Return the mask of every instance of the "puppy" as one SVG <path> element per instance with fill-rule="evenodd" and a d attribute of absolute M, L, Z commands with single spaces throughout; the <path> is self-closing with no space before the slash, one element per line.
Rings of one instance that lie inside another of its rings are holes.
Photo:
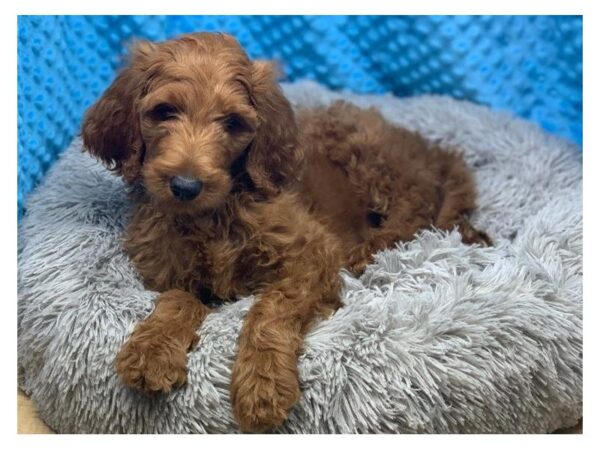
<path fill-rule="evenodd" d="M 138 42 L 132 49 L 130 60 L 98 102 L 87 111 L 82 130 L 84 146 L 130 185 L 133 210 L 125 232 L 124 247 L 148 288 L 161 292 L 152 314 L 138 325 L 117 356 L 116 368 L 125 384 L 148 393 L 168 391 L 186 382 L 186 354 L 196 345 L 198 328 L 211 309 L 204 303 L 254 294 L 258 297 L 244 321 L 231 380 L 232 410 L 242 431 L 261 432 L 282 424 L 299 397 L 297 362 L 304 336 L 316 319 L 328 316 L 341 306 L 339 269 L 346 268 L 359 274 L 377 251 L 413 237 L 420 230 L 431 227 L 447 230 L 458 228 L 465 243 L 489 244 L 489 237 L 471 227 L 466 216 L 475 208 L 475 190 L 471 176 L 460 155 L 429 146 L 420 136 L 387 123 L 375 109 L 363 110 L 340 101 L 324 109 L 293 111 L 278 85 L 270 63 L 250 60 L 235 39 L 225 34 L 198 33 L 161 43 Z"/>

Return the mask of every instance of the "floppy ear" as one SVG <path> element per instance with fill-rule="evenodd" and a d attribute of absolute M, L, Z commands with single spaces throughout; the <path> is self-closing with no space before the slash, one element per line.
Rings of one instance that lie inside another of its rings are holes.
<path fill-rule="evenodd" d="M 135 105 L 141 93 L 143 81 L 143 73 L 137 61 L 151 50 L 152 44 L 145 42 L 138 42 L 131 52 L 131 61 L 128 67 L 123 69 L 103 95 L 86 113 L 82 128 L 82 135 L 84 148 L 102 161 L 107 167 L 123 177 L 126 182 L 134 182 L 141 174 L 141 167 L 144 150 L 144 144 L 140 134 L 139 120 Z"/>
<path fill-rule="evenodd" d="M 275 71 L 270 63 L 256 60 L 252 65 L 252 69 L 250 77 L 250 96 L 258 114 L 259 123 L 256 136 L 251 146 L 247 161 L 246 170 L 257 188 L 267 194 L 272 195 L 279 193 L 288 182 L 299 177 L 303 156 L 301 150 L 297 144 L 297 129 L 293 111 L 277 82 Z"/>

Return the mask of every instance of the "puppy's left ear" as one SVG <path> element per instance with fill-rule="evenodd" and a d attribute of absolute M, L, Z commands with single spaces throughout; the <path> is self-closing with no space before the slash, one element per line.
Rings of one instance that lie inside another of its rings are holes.
<path fill-rule="evenodd" d="M 129 64 L 121 70 L 113 82 L 99 100 L 87 110 L 81 132 L 85 149 L 98 158 L 110 169 L 122 176 L 125 181 L 130 183 L 134 181 L 140 176 L 144 145 L 140 132 L 139 118 L 135 106 L 148 76 L 148 72 L 143 61 L 154 49 L 154 45 L 144 41 L 139 41 L 134 44 L 131 50 Z"/>
<path fill-rule="evenodd" d="M 249 153 L 246 169 L 258 189 L 267 195 L 276 195 L 289 182 L 299 178 L 303 158 L 303 154 L 297 143 L 297 129 L 294 114 L 290 104 L 283 94 L 276 78 L 276 72 L 271 63 L 263 61 L 254 61 L 250 76 L 250 97 L 257 111 L 259 123 L 256 136 Z"/>

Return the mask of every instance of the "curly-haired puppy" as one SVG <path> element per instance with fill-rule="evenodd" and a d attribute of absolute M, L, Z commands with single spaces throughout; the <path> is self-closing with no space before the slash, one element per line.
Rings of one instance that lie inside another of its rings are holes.
<path fill-rule="evenodd" d="M 420 136 L 387 123 L 375 109 L 363 110 L 341 101 L 326 109 L 299 111 L 296 117 L 277 83 L 270 63 L 250 60 L 234 38 L 223 34 L 200 33 L 161 43 L 139 42 L 134 46 L 129 63 L 86 115 L 82 132 L 85 148 L 131 185 L 133 211 L 125 233 L 125 249 L 149 288 L 161 292 L 153 313 L 135 329 L 117 357 L 117 370 L 125 384 L 146 392 L 166 392 L 186 382 L 186 354 L 197 342 L 197 331 L 210 309 L 205 303 L 211 295 L 225 300 L 256 293 L 257 299 L 246 317 L 239 339 L 239 351 L 232 371 L 231 396 L 233 411 L 243 431 L 262 431 L 281 424 L 299 397 L 297 362 L 304 336 L 315 319 L 329 315 L 339 307 L 340 268 L 359 273 L 376 251 L 413 237 L 419 230 L 433 226 L 445 230 L 457 227 L 466 243 L 489 243 L 487 236 L 471 227 L 466 216 L 475 206 L 475 191 L 471 175 L 459 155 L 430 147 Z"/>

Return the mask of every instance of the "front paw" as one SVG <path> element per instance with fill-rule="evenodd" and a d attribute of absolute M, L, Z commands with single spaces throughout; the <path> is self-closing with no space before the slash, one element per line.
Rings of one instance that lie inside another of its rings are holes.
<path fill-rule="evenodd" d="M 240 427 L 243 432 L 261 433 L 281 425 L 287 418 L 289 410 L 298 400 L 300 394 L 295 357 L 289 358 L 278 358 L 270 352 L 261 352 L 249 357 L 243 355 L 239 355 L 233 368 L 231 391 L 233 413 Z"/>
<path fill-rule="evenodd" d="M 188 348 L 173 338 L 162 334 L 151 335 L 143 334 L 138 335 L 134 333 L 121 349 L 116 359 L 116 371 L 125 384 L 147 394 L 161 393 L 168 393 L 175 387 L 179 387 L 185 384 L 187 379 L 187 352 Z"/>

